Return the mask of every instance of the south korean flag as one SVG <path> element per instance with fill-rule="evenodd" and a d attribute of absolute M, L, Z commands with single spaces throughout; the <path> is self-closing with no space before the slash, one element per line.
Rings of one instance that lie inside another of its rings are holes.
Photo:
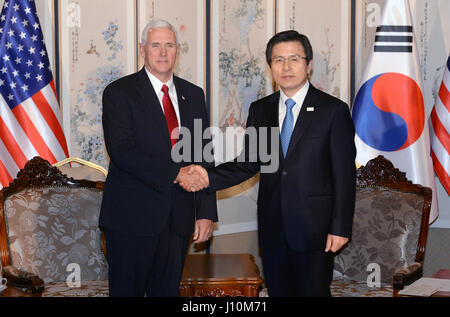
<path fill-rule="evenodd" d="M 401 171 L 406 173 L 406 178 L 416 184 L 420 184 L 431 188 L 433 195 L 430 219 L 430 223 L 437 219 L 438 213 L 434 175 L 430 153 L 430 141 L 428 125 L 426 118 L 419 61 L 409 4 L 408 0 L 386 0 L 381 15 L 380 24 L 377 28 L 373 49 L 369 56 L 355 100 L 352 112 L 356 132 L 355 141 L 357 152 L 356 162 L 360 165 L 364 165 L 371 159 L 381 155 L 388 159 Z"/>

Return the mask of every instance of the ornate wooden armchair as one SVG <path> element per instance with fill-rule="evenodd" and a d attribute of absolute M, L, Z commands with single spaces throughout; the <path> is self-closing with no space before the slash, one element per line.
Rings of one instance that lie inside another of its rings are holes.
<path fill-rule="evenodd" d="M 8 278 L 9 287 L 15 286 L 30 292 L 43 290 L 35 285 L 40 282 L 36 275 L 46 284 L 41 296 L 108 296 L 107 276 L 108 268 L 102 247 L 101 232 L 98 227 L 98 219 L 104 183 L 68 178 L 48 162 L 38 156 L 27 163 L 11 184 L 0 191 L 0 253 L 4 276 Z"/>
<path fill-rule="evenodd" d="M 335 256 L 334 277 L 331 287 L 333 296 L 392 296 L 394 292 L 402 289 L 422 276 L 422 270 L 424 259 L 432 194 L 430 188 L 413 184 L 383 156 L 379 156 L 357 170 L 357 183 L 356 202 L 352 238 L 348 245 Z"/>

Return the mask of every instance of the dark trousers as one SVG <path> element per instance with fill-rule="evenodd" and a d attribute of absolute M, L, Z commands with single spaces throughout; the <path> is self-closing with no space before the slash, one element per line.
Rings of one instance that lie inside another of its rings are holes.
<path fill-rule="evenodd" d="M 144 296 L 161 297 L 173 297 L 178 296 L 180 282 L 189 240 L 189 236 L 180 236 L 172 232 L 168 226 L 163 232 L 155 236 L 145 236 L 145 237 L 129 235 L 115 231 L 105 229 L 107 256 L 109 267 L 109 295 L 113 297 L 140 297 Z"/>
<path fill-rule="evenodd" d="M 333 273 L 333 257 L 332 252 L 324 252 L 325 244 L 322 251 L 304 252 L 299 252 L 295 251 L 290 248 L 283 232 L 282 232 L 279 243 L 275 248 L 268 250 L 261 250 L 264 273 L 268 290 L 269 296 L 274 297 L 331 297 L 330 286 Z"/>

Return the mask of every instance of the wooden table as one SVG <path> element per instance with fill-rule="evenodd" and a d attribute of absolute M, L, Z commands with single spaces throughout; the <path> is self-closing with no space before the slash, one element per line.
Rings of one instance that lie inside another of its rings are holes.
<path fill-rule="evenodd" d="M 259 289 L 262 283 L 259 270 L 251 254 L 215 254 L 203 255 L 187 255 L 180 286 L 180 296 L 189 297 L 234 297 L 238 296 L 249 297 L 258 297 Z"/>
<path fill-rule="evenodd" d="M 442 269 L 433 275 L 429 277 L 431 278 L 444 279 L 446 279 L 450 280 L 450 269 Z M 450 297 L 450 292 L 439 291 L 430 296 L 432 297 Z M 410 297 L 412 296 L 404 295 L 400 295 L 398 294 L 398 290 L 395 290 L 394 296 L 397 297 Z"/>

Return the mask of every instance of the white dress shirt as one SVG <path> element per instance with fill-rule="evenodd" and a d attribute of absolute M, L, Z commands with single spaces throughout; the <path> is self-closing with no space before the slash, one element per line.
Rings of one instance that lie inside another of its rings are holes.
<path fill-rule="evenodd" d="M 296 103 L 292 109 L 294 118 L 293 126 L 294 128 L 298 117 L 303 103 L 307 93 L 310 85 L 308 80 L 306 82 L 302 88 L 292 97 L 290 99 L 293 99 Z M 286 95 L 281 88 L 280 90 L 279 113 L 279 126 L 280 132 L 281 134 L 282 125 L 284 121 L 286 114 L 286 108 L 285 101 L 290 98 L 286 96 Z"/>
<path fill-rule="evenodd" d="M 161 89 L 164 84 L 168 86 L 169 90 L 169 96 L 171 100 L 175 110 L 178 123 L 178 126 L 181 127 L 181 123 L 180 118 L 177 94 L 174 83 L 173 82 L 173 74 L 170 78 L 166 83 L 164 83 L 157 78 L 152 74 L 145 68 L 147 74 L 149 78 L 157 96 L 159 100 L 161 108 L 164 114 L 163 99 L 164 94 Z"/>

